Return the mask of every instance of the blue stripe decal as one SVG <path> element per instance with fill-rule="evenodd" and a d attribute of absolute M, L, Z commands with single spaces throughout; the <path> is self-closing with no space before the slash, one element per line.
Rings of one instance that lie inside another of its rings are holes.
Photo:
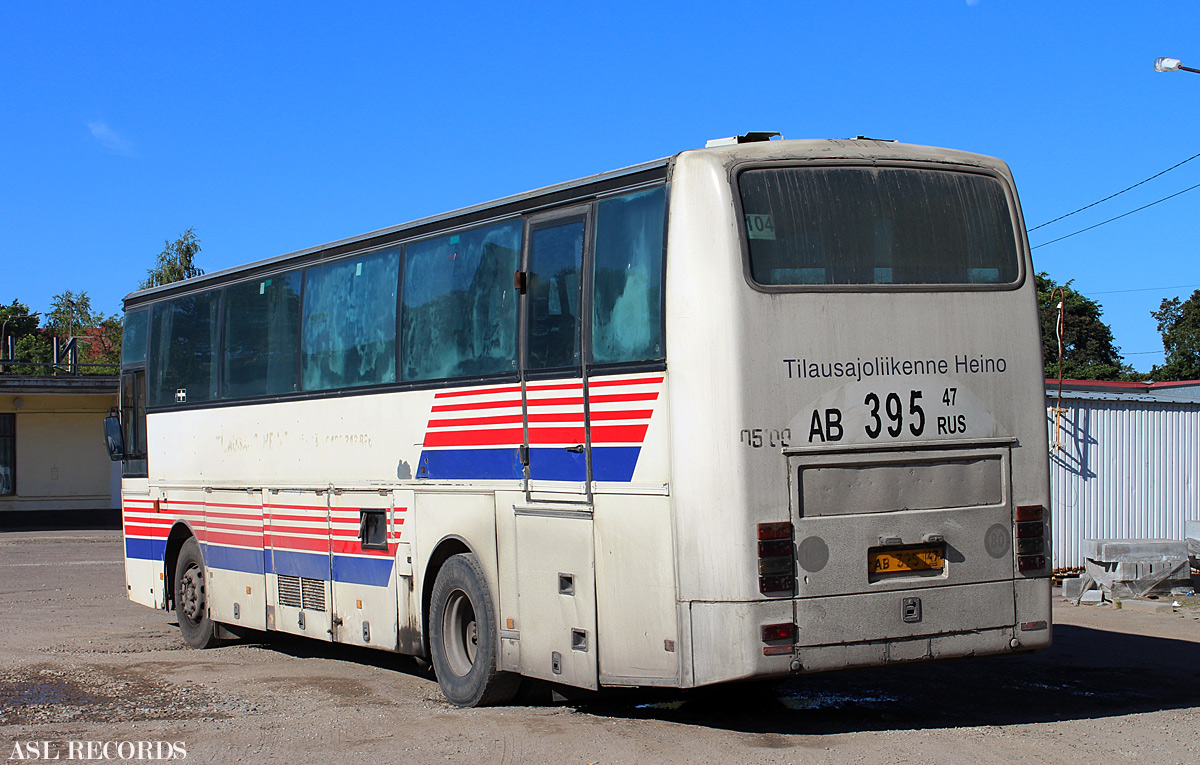
<path fill-rule="evenodd" d="M 273 550 L 274 573 L 328 581 L 330 577 L 330 556 L 326 554 Z"/>
<path fill-rule="evenodd" d="M 333 556 L 333 579 L 338 582 L 386 587 L 392 582 L 393 559 L 382 557 L 364 558 L 344 556 Z M 261 575 L 265 573 L 264 558 L 270 559 L 272 551 L 245 549 L 208 544 L 204 546 L 203 553 L 206 565 L 213 568 Z M 330 577 L 330 560 L 329 555 L 275 550 L 273 554 L 275 565 L 274 573 L 328 581 Z M 126 538 L 125 545 L 127 558 L 163 562 L 165 555 L 166 540 L 154 539 Z"/>
<path fill-rule="evenodd" d="M 521 479 L 523 475 L 519 452 L 515 447 L 502 449 L 470 449 L 424 450 L 421 455 L 416 474 L 416 478 L 441 479 Z"/>
<path fill-rule="evenodd" d="M 636 446 L 616 447 L 600 447 L 592 446 L 592 463 L 593 481 L 600 481 L 628 482 L 632 480 L 633 475 L 640 453 L 641 447 Z"/>
<path fill-rule="evenodd" d="M 530 448 L 530 478 L 534 480 L 554 480 L 580 482 L 586 481 L 586 463 L 585 454 L 571 452 L 563 447 L 546 448 Z"/>
<path fill-rule="evenodd" d="M 417 470 L 416 478 L 486 480 L 519 479 L 523 477 L 518 450 L 513 448 L 500 449 L 467 449 L 423 450 Z M 569 452 L 560 447 L 530 449 L 532 478 L 540 480 L 584 481 L 583 455 Z M 592 447 L 593 479 L 597 481 L 630 482 L 642 447 L 637 446 Z"/>
<path fill-rule="evenodd" d="M 334 579 L 338 582 L 387 587 L 390 583 L 393 565 L 393 560 L 389 558 L 366 558 L 334 556 L 333 561 L 333 571 Z"/>
<path fill-rule="evenodd" d="M 206 544 L 203 552 L 206 565 L 212 568 L 263 575 L 265 571 L 263 551 Z"/>
<path fill-rule="evenodd" d="M 141 559 L 162 562 L 165 556 L 166 539 L 144 539 L 127 537 L 125 540 L 126 558 Z"/>

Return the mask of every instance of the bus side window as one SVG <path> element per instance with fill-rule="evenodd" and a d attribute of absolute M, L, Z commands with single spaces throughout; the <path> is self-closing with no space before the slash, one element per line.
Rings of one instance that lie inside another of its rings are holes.
<path fill-rule="evenodd" d="M 150 365 L 150 389 L 152 405 L 159 406 L 209 401 L 215 399 L 217 386 L 215 354 L 218 324 L 219 290 L 210 290 L 206 292 L 180 297 L 155 307 L 151 329 L 152 361 Z"/>
<path fill-rule="evenodd" d="M 396 378 L 396 306 L 400 249 L 393 248 L 374 253 L 347 258 L 311 267 L 306 270 L 303 297 L 301 347 L 301 379 L 303 391 L 324 390 L 394 382 Z"/>
<path fill-rule="evenodd" d="M 665 209 L 665 186 L 598 202 L 594 254 L 591 359 L 596 364 L 658 360 L 664 357 L 662 321 L 662 287 Z"/>
<path fill-rule="evenodd" d="M 226 399 L 295 392 L 298 387 L 298 365 L 300 314 L 300 271 L 292 272 L 232 285 L 225 289 L 221 338 L 221 397 Z"/>
<path fill-rule="evenodd" d="M 515 369 L 516 352 L 517 296 L 512 286 L 512 274 L 519 266 L 522 231 L 521 221 L 511 221 L 410 243 L 406 245 L 401 322 L 401 379 L 408 381 L 446 379 L 511 373 Z"/>

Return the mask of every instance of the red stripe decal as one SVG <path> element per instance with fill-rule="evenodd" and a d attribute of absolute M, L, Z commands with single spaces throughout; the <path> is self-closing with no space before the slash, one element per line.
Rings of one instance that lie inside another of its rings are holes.
<path fill-rule="evenodd" d="M 627 411 L 595 411 L 591 412 L 591 418 L 593 421 L 602 420 L 627 420 L 650 419 L 654 410 L 629 410 Z"/>
<path fill-rule="evenodd" d="M 582 381 L 559 384 L 550 384 L 540 385 L 536 383 L 528 384 L 526 388 L 527 392 L 558 390 L 575 390 L 582 391 L 583 386 Z"/>
<path fill-rule="evenodd" d="M 206 524 L 208 529 L 220 529 L 236 531 L 261 532 L 262 526 L 262 522 L 251 525 L 243 525 L 224 523 L 219 523 L 210 521 Z"/>
<path fill-rule="evenodd" d="M 395 554 L 396 545 L 393 543 L 388 544 L 388 550 L 376 550 L 362 549 L 359 542 L 356 538 L 353 542 L 341 542 L 335 541 L 333 544 L 333 554 L 346 553 L 350 553 L 358 555 L 365 555 L 375 557 L 387 557 Z"/>
<path fill-rule="evenodd" d="M 205 518 L 213 518 L 235 520 L 259 520 L 262 516 L 261 507 L 256 506 L 252 509 L 256 511 L 252 513 L 232 513 L 206 512 Z"/>
<path fill-rule="evenodd" d="M 520 428 L 501 429 L 464 432 L 446 431 L 427 433 L 424 442 L 424 446 L 429 447 L 464 446 L 480 446 L 495 445 L 515 446 L 524 442 L 524 430 Z"/>
<path fill-rule="evenodd" d="M 488 402 L 475 402 L 458 404 L 436 405 L 432 407 L 432 411 L 436 412 L 443 411 L 461 411 L 485 409 L 520 407 L 522 403 L 518 400 L 512 400 Z"/>
<path fill-rule="evenodd" d="M 263 537 L 260 533 L 252 536 L 237 535 L 219 532 L 210 532 L 207 539 L 207 543 L 212 544 L 222 544 L 263 549 L 264 545 Z"/>
<path fill-rule="evenodd" d="M 567 443 L 578 444 L 584 442 L 584 431 L 583 427 L 575 428 L 561 428 L 543 427 L 543 428 L 529 428 L 529 439 L 531 444 L 554 444 Z"/>
<path fill-rule="evenodd" d="M 305 516 L 279 514 L 272 512 L 269 517 L 273 525 L 279 522 L 325 522 L 325 517 L 324 512 L 327 508 L 314 508 L 312 509 L 321 511 L 321 516 L 316 514 Z M 275 508 L 268 508 L 273 510 Z"/>
<path fill-rule="evenodd" d="M 169 528 L 165 527 L 157 527 L 128 524 L 124 526 L 124 532 L 125 536 L 132 536 L 158 538 L 166 538 L 169 534 Z"/>
<path fill-rule="evenodd" d="M 592 404 L 611 402 L 644 401 L 655 401 L 659 395 L 657 391 L 653 392 L 639 393 L 611 394 L 607 395 L 589 396 L 589 402 Z"/>
<path fill-rule="evenodd" d="M 462 390 L 446 391 L 435 393 L 435 399 L 440 399 L 467 396 L 520 392 L 520 385 L 509 386 L 493 388 Z"/>
<path fill-rule="evenodd" d="M 519 424 L 523 422 L 521 414 L 490 416 L 478 417 L 463 417 L 455 419 L 431 419 L 428 424 L 430 428 L 474 425 Z"/>
<path fill-rule="evenodd" d="M 275 548 L 280 549 L 327 552 L 329 548 L 329 538 L 312 539 L 272 533 L 270 537 L 270 545 Z"/>
<path fill-rule="evenodd" d="M 582 407 L 583 401 L 583 396 L 578 397 L 562 398 L 547 398 L 543 399 L 535 398 L 529 398 L 527 402 L 529 406 L 578 406 Z"/>
<path fill-rule="evenodd" d="M 661 383 L 664 378 L 660 376 L 656 378 L 625 379 L 617 380 L 593 379 L 588 381 L 589 388 L 596 387 L 622 386 L 627 385 L 656 384 Z"/>
<path fill-rule="evenodd" d="M 648 429 L 648 425 L 642 424 L 640 425 L 623 425 L 593 426 L 591 430 L 592 441 L 593 445 L 598 444 L 625 442 L 642 442 Z"/>

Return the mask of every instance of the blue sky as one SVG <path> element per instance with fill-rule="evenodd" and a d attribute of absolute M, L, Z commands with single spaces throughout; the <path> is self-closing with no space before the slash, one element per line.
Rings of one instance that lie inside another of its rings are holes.
<path fill-rule="evenodd" d="M 5 3 L 0 16 L 0 303 L 18 299 L 43 312 L 62 290 L 88 291 L 95 309 L 115 313 L 167 241 L 194 226 L 202 243 L 200 267 L 213 271 L 518 192 L 702 146 L 706 139 L 753 130 L 779 130 L 789 138 L 870 136 L 963 149 L 1003 157 L 1013 168 L 1030 228 L 1103 197 L 1200 152 L 1200 74 L 1153 72 L 1153 58 L 1170 55 L 1200 68 L 1200 6 L 1190 1 L 1060 3 L 1017 0 L 942 0 L 838 3 L 612 2 L 603 3 L 441 4 L 292 2 L 287 4 Z M 1160 338 L 1150 314 L 1164 297 L 1189 295 L 1200 283 L 1198 189 L 1113 223 L 1034 250 L 1035 266 L 1101 302 L 1127 360 L 1141 371 L 1162 360 Z M 1200 183 L 1200 158 L 1140 188 L 1029 236 L 1035 246 Z"/>

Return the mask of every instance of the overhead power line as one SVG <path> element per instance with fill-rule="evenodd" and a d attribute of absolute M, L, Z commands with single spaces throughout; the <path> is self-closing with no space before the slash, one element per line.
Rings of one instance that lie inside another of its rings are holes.
<path fill-rule="evenodd" d="M 1187 289 L 1200 287 L 1200 284 L 1188 284 L 1186 285 L 1179 285 L 1160 287 L 1134 288 L 1128 289 L 1090 292 L 1087 294 L 1111 294 L 1136 292 L 1157 291 L 1163 291 L 1181 289 Z"/>
<path fill-rule="evenodd" d="M 1059 221 L 1107 201 L 1127 192 L 1161 176 L 1195 159 L 1200 158 L 1200 152 L 1162 171 L 1111 195 L 1046 222 L 1027 230 L 1031 232 Z"/>
<path fill-rule="evenodd" d="M 1031 247 L 1031 249 L 1036 249 L 1074 236 L 1115 221 L 1133 214 L 1193 190 L 1200 188 L 1200 184 L 1198 184 L 1135 209 L 1114 217 L 1063 236 L 1057 238 Z"/>

